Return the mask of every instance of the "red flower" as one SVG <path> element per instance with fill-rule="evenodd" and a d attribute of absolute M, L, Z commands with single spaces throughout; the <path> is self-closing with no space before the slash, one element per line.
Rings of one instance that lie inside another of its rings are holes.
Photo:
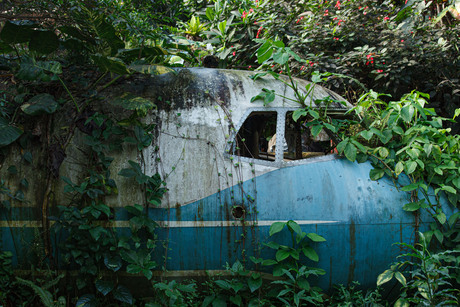
<path fill-rule="evenodd" d="M 257 35 L 256 33 L 256 38 L 259 38 L 259 36 L 263 28 L 262 25 L 258 30 Z"/>
<path fill-rule="evenodd" d="M 340 5 L 341 5 L 339 0 L 338 2 L 337 0 L 335 7 L 340 10 Z"/>
<path fill-rule="evenodd" d="M 389 20 L 389 16 L 388 18 L 387 16 L 383 18 L 386 22 L 387 21 Z"/>
<path fill-rule="evenodd" d="M 234 57 L 236 54 L 235 50 L 232 54 Z"/>

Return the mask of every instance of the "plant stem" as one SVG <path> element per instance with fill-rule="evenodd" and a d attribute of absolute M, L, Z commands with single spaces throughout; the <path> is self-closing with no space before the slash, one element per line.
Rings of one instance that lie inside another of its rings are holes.
<path fill-rule="evenodd" d="M 76 101 L 73 96 L 70 92 L 69 90 L 62 79 L 58 76 L 57 76 L 59 80 L 70 97 L 74 104 L 78 113 L 80 113 L 80 109 Z"/>

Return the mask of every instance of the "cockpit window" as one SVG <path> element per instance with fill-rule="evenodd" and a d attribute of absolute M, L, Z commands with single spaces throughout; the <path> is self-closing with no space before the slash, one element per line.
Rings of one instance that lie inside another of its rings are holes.
<path fill-rule="evenodd" d="M 288 111 L 284 109 L 279 111 L 255 111 L 251 112 L 242 125 L 237 134 L 231 146 L 230 153 L 239 156 L 268 161 L 280 161 L 282 160 L 286 162 L 298 160 L 334 153 L 335 145 L 325 131 L 321 131 L 317 136 L 313 137 L 307 121 L 300 119 L 296 122 L 292 119 L 293 111 Z"/>
<path fill-rule="evenodd" d="M 287 112 L 285 122 L 285 148 L 283 149 L 284 155 L 284 160 L 296 160 L 325 155 L 334 152 L 335 145 L 327 134 L 323 129 L 315 138 L 311 133 L 311 129 L 305 120 L 299 119 L 296 123 L 292 118 L 292 112 Z"/>
<path fill-rule="evenodd" d="M 236 135 L 236 139 L 232 147 L 232 153 L 239 156 L 265 160 L 271 161 L 275 161 L 275 153 L 267 153 L 269 140 L 276 134 L 277 116 L 277 112 L 252 112 L 247 118 Z"/>

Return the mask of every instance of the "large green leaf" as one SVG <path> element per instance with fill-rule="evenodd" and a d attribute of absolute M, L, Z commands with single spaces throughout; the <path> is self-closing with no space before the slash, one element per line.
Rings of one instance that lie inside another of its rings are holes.
<path fill-rule="evenodd" d="M 385 283 L 389 281 L 393 278 L 395 272 L 389 269 L 380 274 L 377 279 L 377 286 L 380 286 Z"/>
<path fill-rule="evenodd" d="M 96 18 L 94 25 L 97 35 L 107 43 L 111 47 L 110 55 L 115 55 L 119 49 L 123 49 L 125 46 L 124 42 L 116 35 L 116 31 L 112 24 L 108 23 L 104 20 L 106 16 L 101 15 Z"/>
<path fill-rule="evenodd" d="M 269 233 L 270 236 L 279 232 L 284 228 L 285 224 L 284 222 L 275 222 L 270 226 Z"/>
<path fill-rule="evenodd" d="M 287 250 L 283 249 L 279 249 L 276 253 L 275 257 L 278 262 L 279 262 L 289 257 L 290 256 L 290 252 Z"/>
<path fill-rule="evenodd" d="M 28 101 L 28 103 L 22 105 L 21 108 L 23 112 L 29 115 L 52 114 L 58 109 L 59 105 L 54 99 L 52 95 L 44 93 L 45 94 L 40 94 L 35 96 Z"/>
<path fill-rule="evenodd" d="M 92 294 L 85 294 L 79 298 L 76 304 L 76 307 L 95 307 L 99 305 L 98 302 L 98 301 L 94 295 Z"/>
<path fill-rule="evenodd" d="M 50 31 L 41 31 L 37 30 L 32 32 L 31 38 L 29 42 L 29 49 L 38 53 L 43 54 L 49 54 L 56 50 L 59 45 L 59 41 L 57 36 L 54 32 Z"/>
<path fill-rule="evenodd" d="M 6 146 L 12 143 L 16 140 L 22 135 L 23 131 L 22 129 L 10 125 L 8 120 L 2 117 L 0 117 L 0 147 Z"/>
<path fill-rule="evenodd" d="M 113 296 L 116 300 L 129 304 L 133 304 L 133 297 L 131 293 L 125 286 L 121 285 L 119 285 L 113 292 Z"/>
<path fill-rule="evenodd" d="M 289 54 L 285 52 L 280 49 L 279 51 L 274 54 L 273 55 L 273 61 L 278 64 L 283 65 L 289 60 Z"/>
<path fill-rule="evenodd" d="M 379 168 L 374 168 L 376 169 L 372 169 L 369 174 L 371 180 L 378 180 L 384 176 L 384 170 Z"/>
<path fill-rule="evenodd" d="M 260 288 L 262 285 L 262 279 L 259 274 L 258 278 L 252 278 L 254 277 L 254 273 L 248 281 L 248 285 L 250 289 L 251 292 L 253 292 Z"/>
<path fill-rule="evenodd" d="M 273 48 L 270 42 L 269 41 L 265 41 L 265 42 L 257 51 L 258 63 L 261 64 L 270 58 L 273 52 Z"/>
<path fill-rule="evenodd" d="M 32 29 L 34 24 L 30 22 L 21 21 L 15 22 L 17 21 L 6 21 L 6 22 L 0 34 L 0 39 L 9 44 L 24 43 L 28 42 L 30 39 L 33 31 Z"/>
<path fill-rule="evenodd" d="M 301 228 L 295 221 L 289 220 L 287 223 L 288 228 L 293 231 L 297 234 L 302 234 L 302 232 Z"/>
<path fill-rule="evenodd" d="M 31 81 L 45 81 L 58 80 L 54 75 L 62 73 L 62 68 L 60 63 L 56 61 L 36 61 L 32 58 L 24 57 L 21 62 L 19 70 L 16 76 L 20 79 Z M 46 73 L 51 73 L 51 76 Z"/>
<path fill-rule="evenodd" d="M 109 269 L 115 272 L 119 270 L 122 266 L 122 260 L 119 255 L 115 256 L 105 255 L 104 258 L 104 263 L 108 269 Z"/>
<path fill-rule="evenodd" d="M 95 55 L 91 56 L 92 59 L 99 68 L 103 71 L 109 71 L 120 75 L 129 74 L 129 71 L 124 63 L 119 60 L 113 58 L 109 58 L 101 55 Z"/>
<path fill-rule="evenodd" d="M 95 282 L 96 289 L 100 292 L 105 296 L 113 290 L 115 286 L 114 282 L 111 280 L 102 280 L 100 279 Z"/>
<path fill-rule="evenodd" d="M 357 149 L 354 144 L 348 143 L 345 148 L 344 153 L 346 158 L 351 161 L 354 162 L 356 159 Z"/>
<path fill-rule="evenodd" d="M 307 246 L 302 249 L 302 250 L 305 256 L 314 261 L 319 261 L 319 257 L 315 250 L 312 247 L 308 246 Z"/>
<path fill-rule="evenodd" d="M 326 240 L 325 238 L 315 233 L 309 233 L 308 232 L 307 237 L 314 242 L 325 242 Z"/>

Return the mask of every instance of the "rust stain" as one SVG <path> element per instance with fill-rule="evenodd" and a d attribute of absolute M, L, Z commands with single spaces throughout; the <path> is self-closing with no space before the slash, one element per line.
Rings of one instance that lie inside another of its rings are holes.
<path fill-rule="evenodd" d="M 226 234 L 226 238 L 228 255 L 228 259 L 232 259 L 232 247 L 234 242 L 232 242 L 231 237 L 231 228 L 233 227 L 225 227 Z M 224 204 L 224 209 L 225 219 L 226 221 L 230 221 L 230 207 L 228 203 L 226 201 Z"/>
<path fill-rule="evenodd" d="M 175 207 L 176 209 L 176 219 L 177 221 L 181 221 L 182 220 L 181 215 L 181 205 L 178 203 L 177 202 Z"/>
<path fill-rule="evenodd" d="M 330 258 L 330 262 L 329 273 L 329 288 L 332 289 L 332 277 L 333 273 L 332 268 L 333 268 L 332 264 L 333 260 L 331 256 Z"/>
<path fill-rule="evenodd" d="M 203 202 L 201 202 L 198 204 L 197 211 L 197 220 L 202 221 L 204 221 L 203 216 Z"/>
<path fill-rule="evenodd" d="M 350 260 L 348 278 L 348 283 L 349 285 L 353 282 L 354 278 L 354 272 L 356 264 L 355 260 L 356 252 L 356 229 L 355 224 L 353 220 L 352 221 L 351 219 L 349 228 L 350 244 L 350 257 L 349 262 Z"/>

